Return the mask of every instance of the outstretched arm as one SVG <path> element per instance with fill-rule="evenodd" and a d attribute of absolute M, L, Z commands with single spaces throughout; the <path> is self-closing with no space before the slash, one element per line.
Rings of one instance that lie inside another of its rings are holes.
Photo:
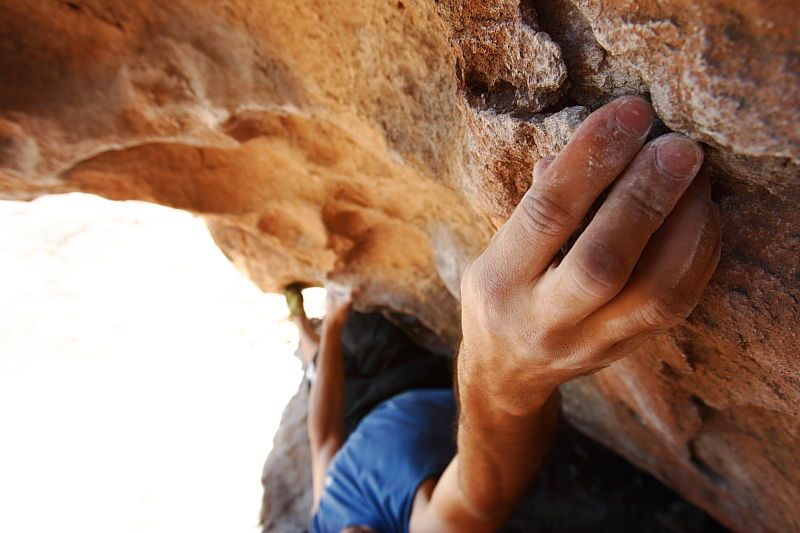
<path fill-rule="evenodd" d="M 316 511 L 324 486 L 324 482 L 329 463 L 343 443 L 344 409 L 344 375 L 341 339 L 341 334 L 353 297 L 352 291 L 329 287 L 328 291 L 326 315 L 322 325 L 319 351 L 316 364 L 316 375 L 310 391 L 308 413 L 308 431 L 311 450 L 313 494 L 312 512 Z"/>
<path fill-rule="evenodd" d="M 429 503 L 413 511 L 411 526 L 416 531 L 492 531 L 501 525 L 536 474 L 550 445 L 557 414 L 557 387 L 568 380 L 597 371 L 626 355 L 642 336 L 670 328 L 686 318 L 697 303 L 718 262 L 721 245 L 717 211 L 710 199 L 707 177 L 697 177 L 703 156 L 700 146 L 681 135 L 668 134 L 644 145 L 653 114 L 644 100 L 627 96 L 599 109 L 586 120 L 557 158 L 537 164 L 533 185 L 485 251 L 470 264 L 461 281 L 463 340 L 456 369 L 459 394 L 458 453 L 434 489 Z M 597 198 L 607 189 L 609 195 L 568 254 L 559 260 L 559 250 L 578 227 Z"/>

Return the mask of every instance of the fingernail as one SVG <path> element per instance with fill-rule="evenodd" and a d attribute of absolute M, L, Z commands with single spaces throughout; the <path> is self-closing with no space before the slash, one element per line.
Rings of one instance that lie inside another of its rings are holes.
<path fill-rule="evenodd" d="M 653 117 L 651 106 L 644 100 L 638 97 L 626 97 L 617 105 L 616 114 L 617 123 L 622 130 L 635 137 L 640 137 L 644 135 L 649 131 Z"/>
<path fill-rule="evenodd" d="M 698 168 L 703 156 L 702 152 L 698 145 L 687 138 L 675 135 L 667 137 L 664 141 L 659 142 L 656 146 L 656 161 L 661 170 L 667 174 L 679 178 L 684 178 L 693 176 Z"/>

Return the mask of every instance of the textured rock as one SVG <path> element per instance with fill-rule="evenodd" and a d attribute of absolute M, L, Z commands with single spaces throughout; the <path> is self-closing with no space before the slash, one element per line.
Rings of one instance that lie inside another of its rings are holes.
<path fill-rule="evenodd" d="M 274 438 L 273 450 L 270 454 L 264 466 L 262 480 L 265 490 L 261 512 L 261 524 L 264 531 L 276 533 L 296 533 L 307 528 L 312 504 L 311 481 L 310 448 L 306 427 L 307 423 L 308 383 L 304 380 L 284 411 L 279 429 Z"/>
<path fill-rule="evenodd" d="M 637 355 L 565 389 L 565 412 L 577 426 L 651 472 L 735 530 L 778 531 L 800 529 L 800 446 L 799 279 L 800 52 L 797 8 L 789 1 L 726 0 L 697 2 L 642 0 L 433 1 L 267 2 L 173 0 L 0 2 L 0 197 L 22 200 L 53 192 L 85 191 L 120 200 L 141 198 L 204 215 L 221 249 L 265 291 L 295 280 L 316 283 L 331 279 L 363 286 L 362 305 L 408 312 L 454 343 L 458 336 L 458 278 L 466 262 L 485 245 L 529 184 L 531 165 L 542 155 L 556 152 L 588 111 L 619 94 L 648 94 L 666 128 L 681 131 L 706 144 L 708 164 L 723 217 L 723 257 L 709 290 L 689 323 L 644 345 Z"/>

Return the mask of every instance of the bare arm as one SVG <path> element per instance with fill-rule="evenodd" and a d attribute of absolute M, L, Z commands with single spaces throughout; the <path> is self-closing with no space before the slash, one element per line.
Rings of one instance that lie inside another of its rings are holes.
<path fill-rule="evenodd" d="M 552 439 L 557 413 L 556 387 L 569 380 L 599 370 L 626 355 L 641 336 L 668 329 L 686 318 L 697 303 L 720 258 L 718 212 L 709 197 L 707 177 L 696 177 L 703 158 L 699 145 L 674 133 L 644 144 L 653 113 L 647 103 L 637 98 L 622 98 L 592 113 L 557 157 L 536 166 L 533 185 L 485 251 L 470 264 L 461 281 L 463 340 L 458 361 L 457 379 L 459 391 L 458 453 L 432 492 L 429 504 L 411 514 L 414 531 L 492 531 L 501 525 L 513 509 L 521 493 L 534 479 Z M 579 225 L 598 196 L 608 188 L 608 195 L 594 218 L 566 256 L 559 261 L 559 250 Z"/>
<path fill-rule="evenodd" d="M 312 513 L 316 510 L 323 491 L 326 474 L 330 462 L 343 443 L 344 407 L 344 377 L 341 334 L 352 300 L 352 294 L 334 294 L 329 288 L 327 312 L 322 327 L 315 379 L 310 389 L 308 415 L 308 431 L 311 450 L 313 494 Z"/>
<path fill-rule="evenodd" d="M 305 314 L 303 313 L 292 317 L 292 321 L 296 324 L 300 338 L 300 347 L 304 358 L 307 364 L 312 364 L 315 354 L 319 351 L 320 337 Z"/>
<path fill-rule="evenodd" d="M 411 532 L 450 531 L 490 532 L 499 528 L 513 508 L 520 495 L 537 473 L 551 444 L 558 415 L 556 396 L 552 396 L 539 410 L 537 414 L 527 417 L 509 417 L 492 412 L 488 404 L 467 409 L 462 406 L 462 415 L 459 421 L 458 438 L 458 453 L 437 483 L 428 506 L 418 513 L 416 508 L 412 515 Z"/>

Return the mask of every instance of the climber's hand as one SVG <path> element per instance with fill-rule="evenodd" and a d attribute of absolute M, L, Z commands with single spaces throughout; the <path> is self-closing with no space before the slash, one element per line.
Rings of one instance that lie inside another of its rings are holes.
<path fill-rule="evenodd" d="M 643 144 L 653 117 L 650 105 L 638 97 L 622 97 L 590 114 L 558 156 L 538 162 L 532 186 L 487 248 L 468 267 L 461 282 L 463 341 L 457 368 L 463 396 L 474 390 L 503 409 L 522 414 L 538 407 L 561 383 L 602 368 L 624 355 L 631 340 L 670 328 L 686 318 L 697 303 L 718 262 L 721 244 L 717 209 L 710 199 L 708 179 L 698 173 L 703 157 L 702 149 L 683 135 L 669 134 Z M 594 201 L 608 188 L 608 194 L 594 218 L 561 262 L 558 252 L 581 223 Z"/>
<path fill-rule="evenodd" d="M 342 326 L 344 323 L 355 298 L 359 292 L 358 288 L 349 287 L 333 282 L 329 282 L 325 285 L 326 293 L 326 308 L 325 323 Z"/>

